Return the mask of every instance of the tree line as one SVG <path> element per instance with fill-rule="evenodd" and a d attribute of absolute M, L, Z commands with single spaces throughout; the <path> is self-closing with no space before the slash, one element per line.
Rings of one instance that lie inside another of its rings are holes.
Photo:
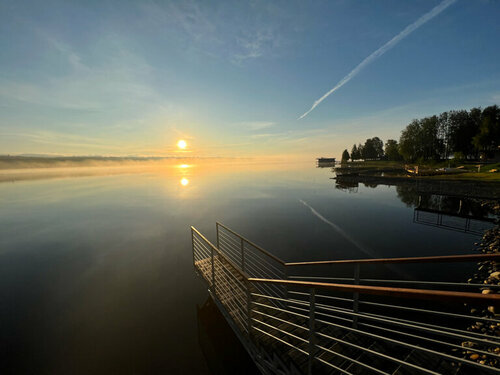
<path fill-rule="evenodd" d="M 413 120 L 401 133 L 399 142 L 390 138 L 385 144 L 380 138 L 374 137 L 366 140 L 364 144 L 353 145 L 350 154 L 347 149 L 342 152 L 342 161 L 355 160 L 375 160 L 408 161 L 408 162 L 449 159 L 453 157 L 459 160 L 476 160 L 480 158 L 486 158 L 493 157 L 500 145 L 500 108 L 496 105 L 483 108 L 473 108 L 469 110 L 455 110 L 444 112 L 438 115 Z"/>

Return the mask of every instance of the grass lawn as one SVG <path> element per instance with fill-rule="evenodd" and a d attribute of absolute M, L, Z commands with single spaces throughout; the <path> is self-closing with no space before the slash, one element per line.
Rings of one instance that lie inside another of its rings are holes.
<path fill-rule="evenodd" d="M 489 170 L 494 169 L 500 170 L 500 163 L 489 164 L 478 163 L 462 163 L 451 161 L 442 161 L 438 162 L 432 162 L 424 164 L 419 164 L 419 169 L 432 169 L 448 167 L 448 165 L 457 167 L 463 165 L 467 172 L 458 174 L 447 174 L 432 176 L 421 176 L 418 178 L 426 179 L 445 180 L 465 180 L 469 181 L 473 180 L 480 181 L 491 181 L 500 182 L 500 172 L 488 172 Z M 409 163 L 390 161 L 359 161 L 346 163 L 348 166 L 364 168 L 382 169 L 383 168 L 404 168 L 405 164 L 412 166 L 417 165 L 416 163 Z M 479 164 L 481 164 L 481 172 L 477 172 Z"/>

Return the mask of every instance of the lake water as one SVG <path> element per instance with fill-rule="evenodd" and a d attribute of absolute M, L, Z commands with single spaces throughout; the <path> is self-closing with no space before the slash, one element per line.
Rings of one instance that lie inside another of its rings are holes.
<path fill-rule="evenodd" d="M 461 232 L 463 218 L 445 217 L 449 225 L 435 226 L 434 212 L 416 212 L 414 206 L 425 203 L 433 210 L 446 208 L 453 213 L 458 200 L 419 196 L 405 188 L 390 186 L 336 186 L 330 168 L 315 168 L 314 164 L 290 164 L 219 161 L 183 162 L 148 167 L 92 168 L 73 171 L 25 173 L 3 177 L 0 190 L 0 374 L 186 374 L 224 372 L 231 373 L 237 363 L 249 373 L 253 371 L 244 352 L 222 318 L 208 301 L 206 287 L 195 274 L 192 262 L 190 226 L 194 226 L 213 241 L 215 237 L 215 222 L 220 221 L 286 261 L 438 255 L 471 253 L 479 237 L 472 232 Z M 478 221 L 469 225 L 477 232 L 491 224 Z"/>

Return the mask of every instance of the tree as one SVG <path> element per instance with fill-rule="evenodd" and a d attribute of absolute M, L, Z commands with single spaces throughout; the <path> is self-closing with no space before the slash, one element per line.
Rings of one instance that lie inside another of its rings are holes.
<path fill-rule="evenodd" d="M 357 148 L 358 152 L 357 159 L 364 159 L 364 146 L 360 143 L 359 143 Z"/>
<path fill-rule="evenodd" d="M 487 156 L 491 155 L 497 149 L 500 144 L 500 108 L 496 105 L 485 108 L 482 113 L 479 128 L 477 134 L 472 139 L 472 144 L 477 151 L 482 152 Z"/>
<path fill-rule="evenodd" d="M 343 162 L 343 163 L 348 161 L 350 157 L 349 153 L 348 153 L 347 149 L 345 149 L 342 154 L 341 162 Z"/>
<path fill-rule="evenodd" d="M 396 140 L 388 139 L 385 145 L 385 154 L 388 160 L 393 161 L 397 161 L 401 160 L 401 156 L 398 149 L 398 144 Z"/>
<path fill-rule="evenodd" d="M 356 144 L 354 144 L 351 150 L 351 160 L 354 161 L 358 159 L 360 159 L 359 153 L 357 148 Z"/>
<path fill-rule="evenodd" d="M 363 151 L 362 155 L 364 159 L 369 159 L 374 160 L 379 159 L 383 157 L 383 142 L 377 137 L 373 137 L 375 138 L 367 139 L 363 147 Z"/>
<path fill-rule="evenodd" d="M 407 161 L 414 161 L 421 156 L 421 151 L 419 148 L 419 144 L 418 139 L 420 135 L 421 131 L 420 124 L 418 120 L 414 120 L 402 131 L 399 143 L 399 152 L 403 157 Z"/>
<path fill-rule="evenodd" d="M 380 138 L 376 137 L 374 137 L 373 139 L 372 137 L 372 142 L 375 152 L 375 157 L 376 159 L 380 159 L 383 158 L 384 154 L 383 145 L 384 147 L 383 142 Z"/>

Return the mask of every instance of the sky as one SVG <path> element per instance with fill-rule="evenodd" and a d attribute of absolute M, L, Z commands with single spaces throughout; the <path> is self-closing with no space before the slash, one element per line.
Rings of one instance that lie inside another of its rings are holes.
<path fill-rule="evenodd" d="M 500 104 L 500 22 L 500 2 L 495 0 L 335 1 L 107 1 L 3 1 L 0 7 L 0 154 L 103 155 L 126 156 L 219 156 L 242 157 L 275 156 L 297 157 L 340 156 L 343 150 L 372 137 L 399 139 L 400 132 L 412 119 L 435 114 L 448 110 Z M 180 138 L 186 140 L 188 147 L 182 153 L 175 145 Z"/>

